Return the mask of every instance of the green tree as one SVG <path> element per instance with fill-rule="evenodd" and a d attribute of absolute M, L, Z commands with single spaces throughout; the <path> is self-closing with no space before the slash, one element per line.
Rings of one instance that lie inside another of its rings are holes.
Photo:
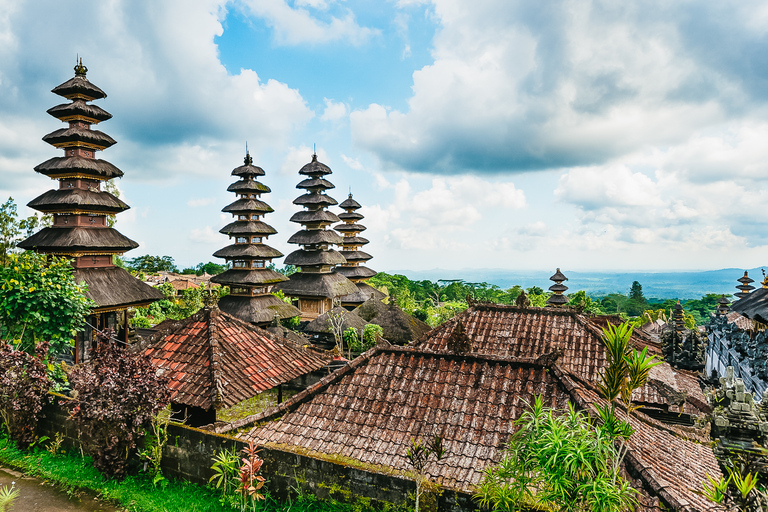
<path fill-rule="evenodd" d="M 50 341 L 53 354 L 60 353 L 71 345 L 74 335 L 84 326 L 85 318 L 93 304 L 84 294 L 86 290 L 85 285 L 75 283 L 71 265 L 66 258 L 51 257 L 31 252 L 25 252 L 20 254 L 10 254 L 8 264 L 0 268 L 0 325 L 4 332 L 3 336 L 22 346 L 25 351 L 32 352 L 37 341 Z"/>
<path fill-rule="evenodd" d="M 16 244 L 33 234 L 38 228 L 51 225 L 51 217 L 33 215 L 25 219 L 18 219 L 17 206 L 11 196 L 7 201 L 0 206 L 0 265 L 7 265 L 8 263 L 10 254 L 16 252 Z"/>
<path fill-rule="evenodd" d="M 172 256 L 160 256 L 144 255 L 131 259 L 125 260 L 127 267 L 134 271 L 155 272 L 163 271 L 172 272 L 179 272 Z"/>

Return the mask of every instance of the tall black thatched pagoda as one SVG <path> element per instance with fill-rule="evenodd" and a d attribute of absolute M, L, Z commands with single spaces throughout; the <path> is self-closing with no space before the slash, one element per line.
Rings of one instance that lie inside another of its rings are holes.
<path fill-rule="evenodd" d="M 221 210 L 233 214 L 234 220 L 219 231 L 230 237 L 234 243 L 214 253 L 214 257 L 225 258 L 232 268 L 214 277 L 210 281 L 230 287 L 230 294 L 222 298 L 217 305 L 221 310 L 249 323 L 266 326 L 276 318 L 283 319 L 300 315 L 300 310 L 271 294 L 273 286 L 289 278 L 266 267 L 272 259 L 282 257 L 282 253 L 264 243 L 268 236 L 277 232 L 273 227 L 263 222 L 262 217 L 273 210 L 268 204 L 260 200 L 261 195 L 271 192 L 269 187 L 256 180 L 260 176 L 265 176 L 265 171 L 261 168 L 253 165 L 252 157 L 246 152 L 243 165 L 234 169 L 231 174 L 241 178 L 226 189 L 237 194 L 237 200 Z"/>
<path fill-rule="evenodd" d="M 28 206 L 45 214 L 53 214 L 53 226 L 45 228 L 18 244 L 21 248 L 43 253 L 72 258 L 75 281 L 87 283 L 87 296 L 97 304 L 87 321 L 86 329 L 76 337 L 75 360 L 80 361 L 87 357 L 94 335 L 94 329 L 113 328 L 121 339 L 128 342 L 127 308 L 147 305 L 163 297 L 159 291 L 145 284 L 113 264 L 113 258 L 139 246 L 108 225 L 108 217 L 129 209 L 128 205 L 102 188 L 102 182 L 123 176 L 123 172 L 109 162 L 95 158 L 95 153 L 113 145 L 117 142 L 107 134 L 91 129 L 91 125 L 110 119 L 111 114 L 88 102 L 106 97 L 105 93 L 86 78 L 87 69 L 81 61 L 75 67 L 75 77 L 51 90 L 71 102 L 48 109 L 49 114 L 67 123 L 68 127 L 57 130 L 42 138 L 51 145 L 64 150 L 64 156 L 52 158 L 35 167 L 35 171 L 60 182 L 58 189 L 49 191 L 31 201 Z"/>
<path fill-rule="evenodd" d="M 382 299 L 386 295 L 364 282 L 377 273 L 364 264 L 373 257 L 370 254 L 361 250 L 362 246 L 370 243 L 367 239 L 358 235 L 367 228 L 358 222 L 365 217 L 357 211 L 363 207 L 350 195 L 339 206 L 345 211 L 337 216 L 344 222 L 333 228 L 343 236 L 340 253 L 347 262 L 336 267 L 336 272 L 343 275 L 355 284 L 358 289 L 356 293 L 341 297 L 341 305 L 349 309 L 360 305 L 371 298 Z"/>
<path fill-rule="evenodd" d="M 313 154 L 312 161 L 301 168 L 299 174 L 307 177 L 296 186 L 307 191 L 292 202 L 306 208 L 294 214 L 290 220 L 305 227 L 289 238 L 288 242 L 302 247 L 288 255 L 285 260 L 285 264 L 298 266 L 301 270 L 290 276 L 290 280 L 279 284 L 278 288 L 288 296 L 295 299 L 302 314 L 302 320 L 311 320 L 331 309 L 339 298 L 359 291 L 354 283 L 341 274 L 336 272 L 335 267 L 346 263 L 345 258 L 338 252 L 329 247 L 342 244 L 342 237 L 327 227 L 340 220 L 338 216 L 326 210 L 329 206 L 336 205 L 337 201 L 326 194 L 326 190 L 334 188 L 333 184 L 323 177 L 332 173 L 330 168 L 317 160 L 317 155 Z"/>

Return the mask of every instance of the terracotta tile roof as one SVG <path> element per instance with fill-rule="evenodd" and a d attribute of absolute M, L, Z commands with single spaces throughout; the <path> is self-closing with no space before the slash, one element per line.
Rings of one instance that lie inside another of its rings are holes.
<path fill-rule="evenodd" d="M 380 347 L 371 351 L 269 413 L 249 419 L 259 421 L 281 418 L 253 429 L 245 436 L 261 444 L 268 443 L 301 447 L 321 453 L 336 454 L 401 470 L 412 470 L 405 458 L 410 439 L 442 435 L 448 457 L 427 468 L 430 478 L 441 481 L 444 486 L 468 491 L 481 480 L 484 467 L 498 461 L 512 431 L 513 423 L 536 394 L 548 397 L 548 405 L 565 408 L 569 397 L 548 368 L 529 360 L 514 361 L 484 356 L 456 356 L 452 354 L 438 354 L 398 347 Z"/>
<path fill-rule="evenodd" d="M 215 308 L 206 308 L 184 320 L 164 323 L 158 326 L 162 330 L 153 337 L 159 340 L 143 351 L 155 365 L 167 375 L 172 393 L 171 401 L 207 409 L 211 407 L 228 407 L 268 389 L 326 365 L 332 359 L 328 356 L 302 347 L 237 319 Z"/>
<path fill-rule="evenodd" d="M 598 382 L 601 370 L 607 365 L 605 349 L 601 339 L 602 329 L 608 322 L 619 323 L 618 317 L 603 316 L 589 317 L 572 309 L 524 307 L 479 303 L 427 333 L 414 343 L 416 347 L 437 351 L 447 350 L 449 338 L 460 320 L 473 345 L 473 353 L 515 358 L 536 358 L 555 351 L 561 351 L 556 363 L 566 371 L 588 382 Z M 649 406 L 665 408 L 671 406 L 673 412 L 678 412 L 681 405 L 685 413 L 697 415 L 710 410 L 697 379 L 694 373 L 677 370 L 665 363 L 652 370 L 652 375 L 645 387 L 635 392 L 634 399 Z M 633 335 L 633 345 L 639 349 L 647 346 L 649 354 L 660 355 L 660 347 L 652 337 L 638 330 Z"/>

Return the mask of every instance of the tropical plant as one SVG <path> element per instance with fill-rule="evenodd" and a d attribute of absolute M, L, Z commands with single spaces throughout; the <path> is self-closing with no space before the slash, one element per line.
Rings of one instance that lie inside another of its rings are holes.
<path fill-rule="evenodd" d="M 43 340 L 50 342 L 50 349 L 55 354 L 68 350 L 75 335 L 83 326 L 92 302 L 85 297 L 86 286 L 75 284 L 72 267 L 67 259 L 30 252 L 8 255 L 8 264 L 0 268 L 0 323 L 5 329 L 4 337 L 21 346 L 22 349 L 32 353 L 36 342 Z"/>
<path fill-rule="evenodd" d="M 758 488 L 759 478 L 759 471 L 750 472 L 747 468 L 749 464 L 742 460 L 740 464 L 734 464 L 733 460 L 727 459 L 725 467 L 729 476 L 715 479 L 707 473 L 707 482 L 702 482 L 702 489 L 694 492 L 703 496 L 715 503 L 722 505 L 729 511 L 748 512 L 763 512 L 768 506 L 768 497 L 764 489 Z"/>
<path fill-rule="evenodd" d="M 351 352 L 362 352 L 363 348 L 360 334 L 357 328 L 353 327 L 348 327 L 343 333 L 343 340 L 348 349 L 349 354 L 350 353 L 349 357 L 351 357 Z"/>
<path fill-rule="evenodd" d="M 114 333 L 110 328 L 98 334 L 94 357 L 70 373 L 70 379 L 77 398 L 70 403 L 72 419 L 78 428 L 83 439 L 89 440 L 85 447 L 94 460 L 94 466 L 108 478 L 122 479 L 125 475 L 128 455 L 136 446 L 157 413 L 168 405 L 170 397 L 166 378 L 158 375 L 156 369 L 145 355 L 124 350 L 111 341 Z"/>
<path fill-rule="evenodd" d="M 362 335 L 361 340 L 362 346 L 360 351 L 365 351 L 371 348 L 376 345 L 379 339 L 383 338 L 383 328 L 377 324 L 373 324 L 369 323 L 364 326 Z"/>
<path fill-rule="evenodd" d="M 213 456 L 214 464 L 210 467 L 214 473 L 208 484 L 217 489 L 221 489 L 221 503 L 240 507 L 243 512 L 250 506 L 251 510 L 256 510 L 256 502 L 266 499 L 259 491 L 267 481 L 259 473 L 264 462 L 258 455 L 258 450 L 251 440 L 248 445 L 241 452 L 244 457 L 239 457 L 236 449 L 222 449 Z"/>
<path fill-rule="evenodd" d="M 169 412 L 164 410 L 151 420 L 151 436 L 145 435 L 145 445 L 143 449 L 139 451 L 138 455 L 145 460 L 145 469 L 149 469 L 153 484 L 156 488 L 159 483 L 164 487 L 169 483 L 162 473 L 162 459 L 163 451 L 168 439 L 168 432 L 167 428 L 171 416 Z"/>
<path fill-rule="evenodd" d="M 10 487 L 4 486 L 0 486 L 0 512 L 5 512 L 10 511 L 15 501 L 20 495 L 20 489 L 15 489 L 15 482 L 12 482 Z"/>
<path fill-rule="evenodd" d="M 445 452 L 441 436 L 436 435 L 426 441 L 421 439 L 417 440 L 411 437 L 410 447 L 406 451 L 406 458 L 416 471 L 415 484 L 416 482 L 415 512 L 419 512 L 420 508 L 420 500 L 430 483 L 425 470 L 432 461 L 438 462 L 445 457 Z"/>
<path fill-rule="evenodd" d="M 475 496 L 483 507 L 504 511 L 538 510 L 612 512 L 633 510 L 637 493 L 621 475 L 616 478 L 611 464 L 619 455 L 613 436 L 604 426 L 591 420 L 586 414 L 576 411 L 570 404 L 566 412 L 545 407 L 541 397 L 537 396 L 516 422 L 517 429 L 512 437 L 500 463 L 487 469 Z"/>
<path fill-rule="evenodd" d="M 36 430 L 43 406 L 48 398 L 47 394 L 51 386 L 45 360 L 47 356 L 48 346 L 46 342 L 37 343 L 35 356 L 16 349 L 7 343 L 0 346 L 0 416 L 9 434 L 16 442 L 20 448 L 27 448 L 37 440 Z"/>
<path fill-rule="evenodd" d="M 4 204 L 0 205 L 0 265 L 9 265 L 9 255 L 17 251 L 16 244 L 25 238 L 31 236 L 38 227 L 50 226 L 52 222 L 52 216 L 43 216 L 33 215 L 25 219 L 17 219 L 17 207 L 13 199 L 10 197 Z"/>
<path fill-rule="evenodd" d="M 209 485 L 217 489 L 221 489 L 222 495 L 222 500 L 224 500 L 228 494 L 233 494 L 237 487 L 239 473 L 239 465 L 240 459 L 236 449 L 225 449 L 217 451 L 213 458 L 214 462 L 211 468 L 214 474 L 209 478 Z"/>

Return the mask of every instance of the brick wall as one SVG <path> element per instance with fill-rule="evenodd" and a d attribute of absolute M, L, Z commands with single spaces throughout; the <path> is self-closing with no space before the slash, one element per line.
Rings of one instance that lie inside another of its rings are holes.
<path fill-rule="evenodd" d="M 268 480 L 267 488 L 272 495 L 284 500 L 299 488 L 304 492 L 313 494 L 322 499 L 331 497 L 340 501 L 354 501 L 360 497 L 370 499 L 372 506 L 379 507 L 387 503 L 400 505 L 415 493 L 415 483 L 409 479 L 316 458 L 284 450 L 261 447 L 260 455 L 265 461 L 261 474 Z M 247 444 L 236 438 L 172 423 L 168 427 L 168 440 L 163 452 L 162 466 L 164 475 L 205 485 L 213 474 L 210 468 L 215 454 L 223 449 L 242 448 Z M 44 411 L 46 416 L 39 424 L 40 434 L 53 439 L 57 432 L 64 436 L 63 447 L 80 447 L 80 439 L 74 424 L 67 419 L 69 414 L 59 403 L 67 398 L 61 395 L 55 395 L 55 402 L 45 407 Z M 477 506 L 468 494 L 444 490 L 438 498 L 438 511 L 463 512 L 476 510 Z"/>

